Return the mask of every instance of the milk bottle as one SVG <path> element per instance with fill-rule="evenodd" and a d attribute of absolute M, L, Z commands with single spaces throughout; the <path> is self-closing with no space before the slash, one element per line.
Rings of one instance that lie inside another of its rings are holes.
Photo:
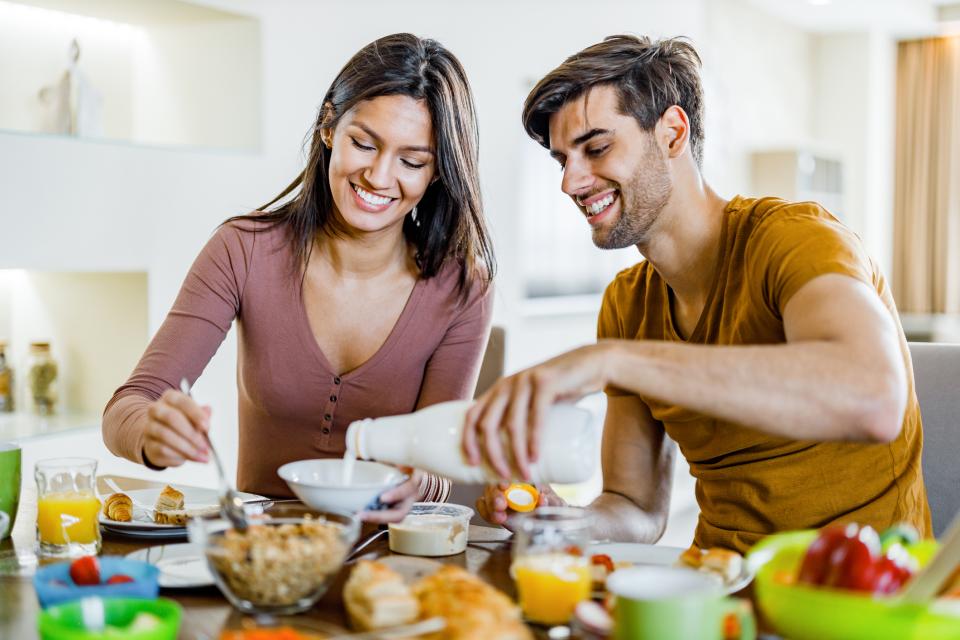
<path fill-rule="evenodd" d="M 366 419 L 353 422 L 348 428 L 346 438 L 348 455 L 353 454 L 358 458 L 414 467 L 446 477 L 454 481 L 469 484 L 496 482 L 500 477 L 486 465 L 470 466 L 462 452 L 462 433 L 466 413 L 473 401 L 464 400 L 437 404 L 410 414 Z M 598 461 L 597 440 L 590 411 L 571 405 L 559 404 L 551 406 L 540 434 L 540 454 L 537 462 L 531 465 L 531 481 L 537 483 L 576 483 L 585 481 L 594 475 Z M 508 437 L 503 433 L 504 452 L 510 450 Z M 514 479 L 520 479 L 518 470 L 514 470 Z"/>

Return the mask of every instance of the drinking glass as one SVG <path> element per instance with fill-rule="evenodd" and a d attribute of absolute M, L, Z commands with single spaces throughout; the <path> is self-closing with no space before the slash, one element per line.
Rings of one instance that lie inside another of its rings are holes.
<path fill-rule="evenodd" d="M 547 625 L 565 624 L 570 618 L 577 603 L 590 597 L 591 589 L 591 574 L 587 552 L 589 543 L 589 522 L 584 509 L 569 507 L 541 507 L 532 512 L 516 517 L 511 574 L 515 581 L 521 608 L 526 619 L 532 622 Z"/>
<path fill-rule="evenodd" d="M 95 493 L 96 460 L 87 458 L 60 458 L 37 461 L 35 468 L 35 477 L 38 492 L 37 509 L 37 541 L 39 554 L 48 557 L 71 557 L 98 553 L 102 545 L 98 519 L 101 504 Z"/>

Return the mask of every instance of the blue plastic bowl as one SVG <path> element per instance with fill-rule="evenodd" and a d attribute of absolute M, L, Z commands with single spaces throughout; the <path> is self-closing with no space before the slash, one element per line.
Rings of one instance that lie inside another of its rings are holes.
<path fill-rule="evenodd" d="M 101 585 L 76 586 L 69 574 L 70 562 L 63 562 L 43 567 L 36 572 L 33 580 L 38 599 L 42 608 L 83 598 L 93 596 L 108 598 L 140 598 L 153 599 L 158 596 L 159 589 L 158 578 L 159 572 L 156 567 L 148 563 L 116 556 L 100 556 Z M 107 579 L 117 574 L 129 575 L 135 581 L 126 583 L 106 584 Z"/>

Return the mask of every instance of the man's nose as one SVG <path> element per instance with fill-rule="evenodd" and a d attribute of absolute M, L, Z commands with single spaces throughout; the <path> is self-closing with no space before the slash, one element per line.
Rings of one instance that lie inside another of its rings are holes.
<path fill-rule="evenodd" d="M 568 161 L 563 170 L 563 176 L 561 184 L 561 190 L 569 196 L 575 197 L 585 192 L 593 184 L 594 178 L 584 163 L 573 161 Z"/>

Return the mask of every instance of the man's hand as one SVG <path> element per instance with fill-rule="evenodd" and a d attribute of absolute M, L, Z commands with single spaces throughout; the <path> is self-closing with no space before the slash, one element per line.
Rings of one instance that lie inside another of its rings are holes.
<path fill-rule="evenodd" d="M 501 525 L 508 529 L 513 530 L 508 522 L 510 516 L 508 512 L 507 502 L 503 492 L 508 488 L 508 484 L 502 483 L 498 485 L 487 485 L 483 495 L 476 502 L 476 509 L 480 516 L 492 524 Z M 566 506 L 565 501 L 554 493 L 549 485 L 544 484 L 537 487 L 539 494 L 538 506 Z"/>
<path fill-rule="evenodd" d="M 468 463 L 478 465 L 485 457 L 492 468 L 505 480 L 513 477 L 508 460 L 510 456 L 502 447 L 501 432 L 508 432 L 513 461 L 523 480 L 530 480 L 530 464 L 538 459 L 539 451 L 539 434 L 550 407 L 556 402 L 576 399 L 603 388 L 607 381 L 606 371 L 608 343 L 600 343 L 579 348 L 500 380 L 490 389 L 468 410 L 464 427 L 462 444 Z"/>

